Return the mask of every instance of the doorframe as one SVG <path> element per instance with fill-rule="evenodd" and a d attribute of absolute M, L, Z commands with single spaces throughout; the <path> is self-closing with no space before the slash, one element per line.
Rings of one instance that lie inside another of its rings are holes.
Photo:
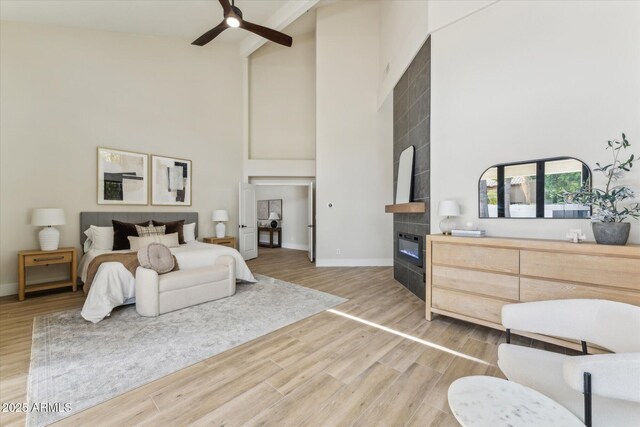
<path fill-rule="evenodd" d="M 247 183 L 259 186 L 297 186 L 308 187 L 310 183 L 314 185 L 314 204 L 313 202 L 314 210 L 316 211 L 315 191 L 316 181 L 316 177 L 284 177 L 280 178 L 266 177 L 259 177 L 249 176 L 247 179 Z M 314 248 L 313 252 L 315 255 L 315 249 L 317 246 L 318 236 L 314 231 L 314 236 L 313 242 Z M 314 230 L 317 229 L 316 218 L 315 212 L 314 212 L 313 221 Z M 315 256 L 312 262 L 315 263 Z"/>

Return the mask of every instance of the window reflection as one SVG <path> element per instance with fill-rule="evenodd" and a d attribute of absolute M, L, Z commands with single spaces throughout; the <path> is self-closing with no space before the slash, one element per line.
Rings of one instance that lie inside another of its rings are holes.
<path fill-rule="evenodd" d="M 479 195 L 479 218 L 589 218 L 591 209 L 582 205 L 564 203 L 564 192 L 573 192 L 588 184 L 590 179 L 590 170 L 586 165 L 577 159 L 569 158 L 555 158 L 526 162 L 496 165 L 489 168 L 481 176 L 478 187 Z"/>
<path fill-rule="evenodd" d="M 524 164 L 504 167 L 504 217 L 508 218 L 512 217 L 517 218 L 527 218 L 536 217 L 536 163 Z"/>
<path fill-rule="evenodd" d="M 487 170 L 482 176 L 479 183 L 479 189 L 480 217 L 483 218 L 498 218 L 498 198 L 497 187 L 498 189 L 497 180 L 497 168 L 493 167 Z"/>
<path fill-rule="evenodd" d="M 580 189 L 587 178 L 585 169 L 583 163 L 575 159 L 563 159 L 561 160 L 549 161 L 545 162 L 544 201 L 545 205 L 544 212 L 544 218 L 588 218 L 590 214 L 588 206 L 572 204 L 565 203 L 563 195 L 564 192 L 574 192 Z"/>

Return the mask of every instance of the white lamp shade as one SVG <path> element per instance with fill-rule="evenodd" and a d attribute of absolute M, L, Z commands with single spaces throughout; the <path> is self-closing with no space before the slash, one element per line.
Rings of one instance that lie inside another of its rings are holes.
<path fill-rule="evenodd" d="M 438 211 L 438 216 L 460 216 L 460 208 L 457 202 L 453 200 L 443 200 L 439 202 Z"/>
<path fill-rule="evenodd" d="M 229 221 L 229 216 L 227 211 L 225 210 L 214 210 L 212 216 L 212 221 L 216 221 L 221 222 Z"/>
<path fill-rule="evenodd" d="M 268 219 L 271 220 L 278 220 L 280 219 L 279 215 L 275 212 L 270 212 Z"/>
<path fill-rule="evenodd" d="M 40 208 L 34 210 L 32 214 L 31 223 L 34 226 L 49 226 L 62 225 L 66 224 L 65 215 L 63 209 L 55 208 Z"/>

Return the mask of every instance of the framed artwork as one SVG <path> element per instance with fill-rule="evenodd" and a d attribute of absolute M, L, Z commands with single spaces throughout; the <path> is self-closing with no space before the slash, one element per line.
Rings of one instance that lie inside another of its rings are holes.
<path fill-rule="evenodd" d="M 97 152 L 97 204 L 115 204 L 148 205 L 148 155 L 146 154 L 108 148 L 98 147 Z"/>
<path fill-rule="evenodd" d="M 269 213 L 273 212 L 277 213 L 280 219 L 282 219 L 283 218 L 282 213 L 282 199 L 276 199 L 272 200 L 268 200 L 268 209 Z"/>
<path fill-rule="evenodd" d="M 151 155 L 151 205 L 157 205 L 180 206 L 192 206 L 191 198 L 192 166 L 190 160 Z"/>
<path fill-rule="evenodd" d="M 269 215 L 269 211 L 268 200 L 261 200 L 257 201 L 257 219 L 260 220 L 267 220 Z"/>

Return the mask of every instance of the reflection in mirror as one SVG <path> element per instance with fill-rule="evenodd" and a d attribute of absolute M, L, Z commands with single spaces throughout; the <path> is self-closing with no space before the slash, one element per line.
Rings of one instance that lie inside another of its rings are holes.
<path fill-rule="evenodd" d="M 491 167 L 485 171 L 480 179 L 479 186 L 479 201 L 480 209 L 479 218 L 498 218 L 497 175 L 497 167 Z"/>
<path fill-rule="evenodd" d="M 565 203 L 563 192 L 572 192 L 589 183 L 590 171 L 588 167 L 580 161 L 572 158 L 555 158 L 535 161 L 496 165 L 491 167 L 484 172 L 479 181 L 479 218 L 588 218 L 591 210 L 586 206 Z"/>
<path fill-rule="evenodd" d="M 590 215 L 590 210 L 588 206 L 565 203 L 563 194 L 565 191 L 570 192 L 574 192 L 578 190 L 587 182 L 589 171 L 583 163 L 575 159 L 569 158 L 545 162 L 544 209 L 544 218 L 588 218 Z"/>
<path fill-rule="evenodd" d="M 508 218 L 512 217 L 517 218 L 536 218 L 536 163 L 528 163 L 518 165 L 508 166 L 504 167 L 504 217 Z"/>
<path fill-rule="evenodd" d="M 413 173 L 414 153 L 415 149 L 414 146 L 410 146 L 402 152 L 400 156 L 396 189 L 396 197 L 395 202 L 396 204 L 409 203 L 411 198 L 412 182 Z"/>

